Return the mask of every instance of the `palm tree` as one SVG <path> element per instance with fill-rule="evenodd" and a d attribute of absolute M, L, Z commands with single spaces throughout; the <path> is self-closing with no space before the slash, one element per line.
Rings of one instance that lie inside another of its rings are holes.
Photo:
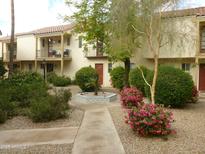
<path fill-rule="evenodd" d="M 9 61 L 9 72 L 8 77 L 11 78 L 13 73 L 13 62 L 14 48 L 14 37 L 15 23 L 14 7 L 14 0 L 11 0 L 11 31 L 10 46 Z"/>

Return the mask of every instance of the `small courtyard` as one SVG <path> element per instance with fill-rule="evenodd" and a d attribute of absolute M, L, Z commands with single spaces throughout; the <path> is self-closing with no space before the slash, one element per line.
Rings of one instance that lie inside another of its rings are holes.
<path fill-rule="evenodd" d="M 50 0 L 44 1 L 10 0 L 0 2 L 0 154 L 205 154 L 205 42 L 205 7 L 203 0 L 136 0 Z"/>
<path fill-rule="evenodd" d="M 205 114 L 204 112 L 205 108 L 205 101 L 202 97 L 197 104 L 188 104 L 185 108 L 179 109 L 170 109 L 174 114 L 175 123 L 173 123 L 173 127 L 178 133 L 165 137 L 142 137 L 133 132 L 124 121 L 125 112 L 123 112 L 120 102 L 119 97 L 117 101 L 109 103 L 89 104 L 81 104 L 71 100 L 72 107 L 68 118 L 58 120 L 44 123 L 34 123 L 29 119 L 23 116 L 18 116 L 11 119 L 0 125 L 0 131 L 1 137 L 0 142 L 1 144 L 0 153 L 16 153 L 20 154 L 33 153 L 76 153 L 91 153 L 91 151 L 95 153 L 111 153 L 113 149 L 117 153 L 125 153 L 129 154 L 142 153 L 155 154 L 162 153 L 204 153 L 205 129 L 203 129 L 205 124 L 204 118 Z M 71 89 L 72 95 L 74 95 L 81 90 L 76 86 L 70 86 L 65 89 Z M 108 140 L 114 141 L 117 143 L 109 143 Z M 104 138 L 108 143 L 103 142 Z M 104 119 L 105 114 L 108 118 Z M 13 135 L 17 136 L 15 139 Z M 86 117 L 90 115 L 92 117 Z M 89 126 L 86 126 L 89 122 Z"/>

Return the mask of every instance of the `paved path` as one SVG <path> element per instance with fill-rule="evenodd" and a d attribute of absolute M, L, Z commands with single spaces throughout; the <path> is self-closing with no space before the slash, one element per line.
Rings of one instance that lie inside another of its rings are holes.
<path fill-rule="evenodd" d="M 33 145 L 52 144 L 62 144 L 67 143 L 69 144 L 74 142 L 74 139 L 77 133 L 78 128 L 76 127 L 62 127 L 60 128 L 52 128 L 32 129 L 16 130 L 0 131 L 0 149 L 8 147 L 15 147 L 29 145 Z"/>
<path fill-rule="evenodd" d="M 100 109 L 86 110 L 85 113 L 84 118 L 81 126 L 78 132 L 77 136 L 75 140 L 74 145 L 72 152 L 72 154 L 124 154 L 125 152 L 119 137 L 116 130 L 109 112 L 106 107 L 104 107 Z"/>

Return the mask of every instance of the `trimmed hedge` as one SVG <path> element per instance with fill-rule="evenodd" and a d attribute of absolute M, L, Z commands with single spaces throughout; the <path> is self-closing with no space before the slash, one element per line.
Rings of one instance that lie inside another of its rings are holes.
<path fill-rule="evenodd" d="M 142 76 L 142 74 L 140 70 L 139 69 L 139 68 L 135 68 L 131 70 L 129 76 L 129 80 L 130 84 L 138 89 L 144 94 L 145 94 L 145 88 L 146 84 Z M 141 68 L 145 77 L 145 79 L 147 75 L 150 70 L 149 71 L 146 67 L 142 66 L 140 68 Z"/>
<path fill-rule="evenodd" d="M 192 97 L 192 91 L 194 84 L 191 75 L 179 69 L 173 67 L 167 66 L 160 66 L 159 69 L 156 87 L 155 102 L 158 104 L 164 104 L 165 106 L 178 107 L 183 107 Z M 148 81 L 151 82 L 153 78 L 153 72 L 147 76 Z M 146 85 L 146 94 L 149 98 L 150 96 L 150 92 L 148 87 Z"/>
<path fill-rule="evenodd" d="M 47 77 L 47 81 L 55 86 L 57 86 L 58 88 L 58 86 L 62 87 L 67 86 L 71 84 L 71 79 L 68 77 L 62 76 L 58 76 L 53 72 L 49 73 L 48 73 Z"/>
<path fill-rule="evenodd" d="M 123 67 L 119 66 L 117 67 L 115 67 L 110 73 L 112 84 L 113 87 L 121 90 L 124 86 L 124 81 L 125 69 Z"/>
<path fill-rule="evenodd" d="M 88 67 L 84 67 L 77 71 L 75 75 L 76 82 L 79 87 L 80 87 L 82 91 L 86 92 L 90 92 L 95 90 L 97 85 L 97 88 L 100 86 L 95 84 L 97 83 L 98 85 L 98 75 L 95 69 L 90 66 Z"/>
<path fill-rule="evenodd" d="M 61 76 L 63 77 L 58 76 L 53 80 L 53 84 L 54 86 L 58 86 L 62 87 L 67 86 L 71 84 L 71 79 L 68 77 Z"/>

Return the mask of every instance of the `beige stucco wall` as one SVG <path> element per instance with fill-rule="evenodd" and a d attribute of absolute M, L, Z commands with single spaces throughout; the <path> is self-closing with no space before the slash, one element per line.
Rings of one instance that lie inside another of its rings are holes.
<path fill-rule="evenodd" d="M 76 35 L 72 35 L 70 40 L 70 44 L 69 46 L 65 43 L 64 42 L 64 47 L 65 49 L 69 49 L 71 50 L 70 55 L 72 59 L 71 61 L 65 61 L 64 64 L 64 74 L 70 76 L 73 80 L 75 76 L 75 74 L 80 68 L 88 66 L 93 66 L 91 67 L 95 68 L 95 64 L 99 64 L 99 63 L 103 64 L 103 75 L 104 73 L 103 82 L 103 86 L 110 86 L 110 81 L 109 83 L 110 77 L 108 71 L 108 61 L 109 60 L 100 58 L 98 59 L 89 59 L 85 57 L 85 53 L 83 52 L 83 48 L 79 48 L 78 43 L 79 43 L 78 36 Z"/>
<path fill-rule="evenodd" d="M 17 60 L 35 60 L 36 52 L 36 40 L 34 35 L 26 35 L 22 36 L 18 36 L 17 39 Z"/>
<path fill-rule="evenodd" d="M 195 57 L 197 48 L 197 44 L 196 42 L 198 29 L 197 31 L 197 24 L 196 17 L 188 16 L 190 17 L 181 17 L 169 19 L 169 23 L 170 25 L 165 25 L 165 27 L 169 26 L 171 25 L 172 27 L 173 35 L 172 33 L 173 39 L 173 43 L 171 46 L 171 42 L 170 42 L 162 47 L 160 49 L 160 53 L 159 57 L 162 58 L 186 58 Z M 151 53 L 147 47 L 147 43 L 145 43 L 143 49 L 145 59 L 146 58 L 153 58 L 153 54 Z M 161 44 L 165 44 L 163 43 L 167 42 L 167 37 L 164 32 L 162 35 L 164 38 L 164 42 Z"/>
<path fill-rule="evenodd" d="M 0 44 L 0 59 L 1 59 L 3 54 L 2 47 L 3 45 L 1 41 Z"/>

